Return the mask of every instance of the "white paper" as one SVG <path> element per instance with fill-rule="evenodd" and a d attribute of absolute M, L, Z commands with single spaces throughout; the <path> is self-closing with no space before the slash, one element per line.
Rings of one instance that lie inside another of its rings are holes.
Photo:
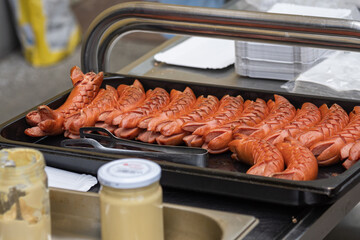
<path fill-rule="evenodd" d="M 351 14 L 351 10 L 349 9 L 340 9 L 328 8 L 318 7 L 299 5 L 295 4 L 283 3 L 277 3 L 267 12 L 271 13 L 288 14 L 296 15 L 309 16 L 319 17 L 336 18 L 340 18 L 340 19 L 349 17 Z"/>
<path fill-rule="evenodd" d="M 158 53 L 154 57 L 155 61 L 163 62 L 169 64 L 187 67 L 199 68 L 204 69 L 221 69 L 229 66 L 235 62 L 235 46 L 234 41 L 230 40 L 219 39 L 200 37 L 192 37 L 166 51 Z"/>
<path fill-rule="evenodd" d="M 84 174 L 80 174 L 51 167 L 46 166 L 45 171 L 48 177 L 48 183 L 49 187 L 61 188 L 71 190 L 81 191 L 85 192 L 87 191 L 93 186 L 97 184 L 97 178 L 90 175 Z"/>

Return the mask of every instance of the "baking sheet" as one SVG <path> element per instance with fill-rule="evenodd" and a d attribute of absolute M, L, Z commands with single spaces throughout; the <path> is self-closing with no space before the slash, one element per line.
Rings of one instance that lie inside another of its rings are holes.
<path fill-rule="evenodd" d="M 249 166 L 239 163 L 234 163 L 228 153 L 218 155 L 210 155 L 207 168 L 202 168 L 163 161 L 157 161 L 161 166 L 163 171 L 161 183 L 165 186 L 237 197 L 261 201 L 297 206 L 302 205 L 329 204 L 348 191 L 360 181 L 360 161 L 347 171 L 339 164 L 333 166 L 320 168 L 317 180 L 303 182 L 270 178 L 245 174 Z M 29 127 L 26 122 L 24 113 L 0 126 L 0 146 L 6 147 L 17 146 L 24 146 L 33 147 L 42 151 L 49 166 L 96 175 L 97 169 L 102 165 L 112 160 L 127 157 L 119 155 L 88 152 L 87 151 L 61 148 L 60 142 L 65 138 L 61 136 L 51 136 L 40 138 L 32 138 L 24 134 L 24 130 Z M 274 92 L 268 91 L 257 91 L 232 87 L 158 79 L 130 76 L 107 74 L 102 86 L 108 84 L 115 87 L 120 84 L 131 84 L 135 79 L 139 79 L 145 89 L 152 89 L 156 87 L 162 87 L 168 91 L 172 89 L 184 90 L 186 86 L 191 87 L 197 96 L 210 94 L 221 98 L 224 94 L 236 95 L 241 94 L 244 99 L 255 99 L 259 97 L 267 100 L 273 97 Z M 304 101 L 309 101 L 319 106 L 325 103 L 330 105 L 336 102 L 349 112 L 359 103 L 355 101 L 347 101 L 331 98 L 313 98 L 295 94 L 281 94 L 289 100 L 298 109 Z M 66 99 L 71 89 L 43 103 L 53 108 L 59 107 Z"/>

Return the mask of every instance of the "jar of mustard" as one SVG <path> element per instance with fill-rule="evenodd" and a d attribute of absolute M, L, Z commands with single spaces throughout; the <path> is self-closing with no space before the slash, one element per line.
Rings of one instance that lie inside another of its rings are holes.
<path fill-rule="evenodd" d="M 29 148 L 13 148 L 11 149 L 2 149 L 0 152 L 0 239 L 9 240 L 17 240 L 21 239 L 34 240 L 47 240 L 51 239 L 51 232 L 50 209 L 49 194 L 47 182 L 47 177 L 44 169 L 45 165 L 44 158 L 41 152 L 37 150 Z"/>
<path fill-rule="evenodd" d="M 98 171 L 98 179 L 101 185 L 100 193 L 101 225 L 101 230 L 102 240 L 115 240 L 119 239 L 136 240 L 160 240 L 164 239 L 163 209 L 162 206 L 162 189 L 159 182 L 161 175 L 161 169 L 159 165 L 154 162 L 147 160 L 133 158 L 129 159 L 116 160 L 102 166 Z"/>

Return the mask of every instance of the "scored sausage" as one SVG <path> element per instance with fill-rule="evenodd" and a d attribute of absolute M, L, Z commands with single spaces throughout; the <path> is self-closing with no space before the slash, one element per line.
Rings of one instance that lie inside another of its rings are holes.
<path fill-rule="evenodd" d="M 63 124 L 65 118 L 81 109 L 91 103 L 96 96 L 100 88 L 100 86 L 103 80 L 103 72 L 96 74 L 93 72 L 83 74 L 79 67 L 75 66 L 70 70 L 70 77 L 74 86 L 66 100 L 60 107 L 54 110 L 45 105 L 40 106 L 34 111 L 29 112 L 26 116 L 27 123 L 33 127 L 25 129 L 25 134 L 34 137 L 38 137 L 50 135 L 58 135 L 64 132 Z"/>
<path fill-rule="evenodd" d="M 175 90 L 171 90 L 173 91 L 169 94 L 173 96 L 169 104 L 158 114 L 150 116 L 144 119 L 139 122 L 138 127 L 141 128 L 146 129 L 146 131 L 140 133 L 137 138 L 141 141 L 151 143 L 155 142 L 156 138 L 160 135 L 157 128 L 161 123 L 166 122 L 170 119 L 174 119 L 184 114 L 188 113 L 191 109 L 196 100 L 195 94 L 193 92 L 189 87 L 186 87 L 184 91 L 182 92 Z"/>
<path fill-rule="evenodd" d="M 284 179 L 303 181 L 313 180 L 317 178 L 318 172 L 318 166 L 316 158 L 308 148 L 302 146 L 298 141 L 294 140 L 288 140 L 290 141 L 285 140 L 285 141 L 275 144 L 281 153 L 284 159 L 286 167 L 285 171 L 275 173 L 271 175 L 272 177 Z"/>
<path fill-rule="evenodd" d="M 89 127 L 94 126 L 99 117 L 101 113 L 109 110 L 114 109 L 117 103 L 118 95 L 116 89 L 111 86 L 107 85 L 105 89 L 101 89 L 98 94 L 92 102 L 87 106 L 79 111 L 79 112 L 72 115 L 65 119 L 64 125 L 65 131 L 64 136 L 71 138 L 75 138 L 79 137 L 80 129 L 82 127 Z"/>
<path fill-rule="evenodd" d="M 185 136 L 189 134 L 181 128 L 186 122 L 200 121 L 213 114 L 218 109 L 219 105 L 219 101 L 217 97 L 210 95 L 208 97 L 200 96 L 196 101 L 192 109 L 189 113 L 172 120 L 165 122 L 158 128 L 161 134 L 156 139 L 157 143 L 163 145 L 178 145 L 182 143 L 184 135 Z"/>
<path fill-rule="evenodd" d="M 316 157 L 319 165 L 323 166 L 326 165 L 331 165 L 339 162 L 341 158 L 341 149 L 347 144 L 355 141 L 360 138 L 360 107 L 355 107 L 351 115 L 351 120 L 342 130 L 331 136 L 322 141 L 316 143 L 310 147 L 310 149 Z"/>
<path fill-rule="evenodd" d="M 112 124 L 113 119 L 118 116 L 134 108 L 145 100 L 145 92 L 143 87 L 141 83 L 137 80 L 135 80 L 132 85 L 128 85 L 122 84 L 117 87 L 117 91 L 119 96 L 116 104 L 113 109 L 109 109 L 102 112 L 98 118 L 97 122 L 95 124 L 96 127 L 101 127 L 105 128 L 111 132 L 113 132 L 117 127 Z"/>
<path fill-rule="evenodd" d="M 132 85 L 126 85 L 122 84 L 117 87 L 117 91 L 119 95 L 119 96 L 116 107 L 111 111 L 105 112 L 100 115 L 99 118 L 100 121 L 104 121 L 107 124 L 112 125 L 112 122 L 115 117 L 136 107 L 140 104 L 145 100 L 145 92 L 143 87 L 141 83 L 137 80 L 135 80 Z"/>
<path fill-rule="evenodd" d="M 349 154 L 348 158 L 344 161 L 342 165 L 347 169 L 348 169 L 354 165 L 358 160 L 359 162 L 360 156 L 360 141 L 358 140 L 355 142 L 354 142 L 349 150 Z"/>
<path fill-rule="evenodd" d="M 321 120 L 321 113 L 318 107 L 311 103 L 307 102 L 302 105 L 301 109 L 298 109 L 296 114 L 294 118 L 288 125 L 283 128 L 278 130 L 272 134 L 269 135 L 264 139 L 274 144 L 278 143 L 283 142 L 285 138 L 290 137 L 294 137 L 304 130 L 313 126 Z"/>
<path fill-rule="evenodd" d="M 139 121 L 151 114 L 155 114 L 167 106 L 170 101 L 170 97 L 168 93 L 164 89 L 160 88 L 156 88 L 153 90 L 149 90 L 146 95 L 146 98 L 143 103 L 134 109 L 119 116 L 113 119 L 112 124 L 127 128 L 132 128 L 137 127 Z"/>
<path fill-rule="evenodd" d="M 325 139 L 333 135 L 338 132 L 342 129 L 347 125 L 349 121 L 349 115 L 345 112 L 343 108 L 336 104 L 333 104 L 323 117 L 320 122 L 319 122 L 312 127 L 295 137 L 304 145 L 302 146 L 310 147 L 316 143 Z"/>
<path fill-rule="evenodd" d="M 192 134 L 184 137 L 183 139 L 185 143 L 189 146 L 196 147 L 201 147 L 204 143 L 203 139 L 203 135 L 205 135 L 210 130 L 227 123 L 235 119 L 242 113 L 243 109 L 243 99 L 240 95 L 235 97 L 226 95 L 220 100 L 220 105 L 217 111 L 213 115 L 208 118 L 204 119 L 204 121 L 198 122 L 190 122 L 183 125 L 182 128 L 186 131 L 192 133 Z"/>
<path fill-rule="evenodd" d="M 149 115 L 158 113 L 159 112 L 168 105 L 170 101 L 170 97 L 167 91 L 162 88 L 156 88 L 153 90 L 148 90 L 146 94 L 146 98 L 144 102 L 134 109 L 130 111 L 120 115 L 113 119 L 112 124 L 120 126 L 115 130 L 114 129 L 114 134 L 118 137 L 129 139 L 134 139 L 142 130 L 137 127 L 138 123 L 143 119 L 148 117 Z"/>
<path fill-rule="evenodd" d="M 285 98 L 279 95 L 274 95 L 275 101 L 273 104 L 270 100 L 270 105 L 273 105 L 270 112 L 266 118 L 255 126 L 239 126 L 234 129 L 234 138 L 238 134 L 243 134 L 259 138 L 263 138 L 276 130 L 281 128 L 288 124 L 294 117 L 296 113 L 295 107 Z"/>
<path fill-rule="evenodd" d="M 262 121 L 269 113 L 269 109 L 265 101 L 259 98 L 255 101 L 247 100 L 244 103 L 244 109 L 238 118 L 217 128 L 211 129 L 204 137 L 204 143 L 201 148 L 207 149 L 210 153 L 215 154 L 223 153 L 228 150 L 228 146 L 229 142 L 233 140 L 233 129 L 237 126 L 245 125 L 249 126 L 253 126 Z"/>
<path fill-rule="evenodd" d="M 231 157 L 236 160 L 252 166 L 246 173 L 249 174 L 264 176 L 271 176 L 275 173 L 284 171 L 284 160 L 279 150 L 272 144 L 262 139 L 251 137 L 244 135 L 239 135 L 237 139 L 234 140 L 229 143 L 229 149 L 233 153 Z"/>
<path fill-rule="evenodd" d="M 161 134 L 165 136 L 170 136 L 176 134 L 181 133 L 184 131 L 182 127 L 185 123 L 197 121 L 200 121 L 211 115 L 215 113 L 219 106 L 219 101 L 217 97 L 210 95 L 208 97 L 200 96 L 195 103 L 193 108 L 190 113 L 184 115 L 178 118 L 173 121 L 169 121 L 164 124 L 160 130 Z"/>

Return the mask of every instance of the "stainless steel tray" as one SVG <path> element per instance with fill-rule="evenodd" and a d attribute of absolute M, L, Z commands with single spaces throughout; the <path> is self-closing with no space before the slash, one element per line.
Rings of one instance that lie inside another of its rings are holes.
<path fill-rule="evenodd" d="M 240 214 L 236 214 L 224 212 L 164 203 L 164 209 L 165 239 L 168 240 L 221 240 L 238 240 L 242 238 L 257 225 L 258 221 L 255 217 Z M 52 232 L 52 240 L 79 239 L 86 239 L 90 240 L 101 239 L 101 226 L 100 219 L 99 198 L 97 193 L 86 193 L 52 188 L 50 192 Z"/>

